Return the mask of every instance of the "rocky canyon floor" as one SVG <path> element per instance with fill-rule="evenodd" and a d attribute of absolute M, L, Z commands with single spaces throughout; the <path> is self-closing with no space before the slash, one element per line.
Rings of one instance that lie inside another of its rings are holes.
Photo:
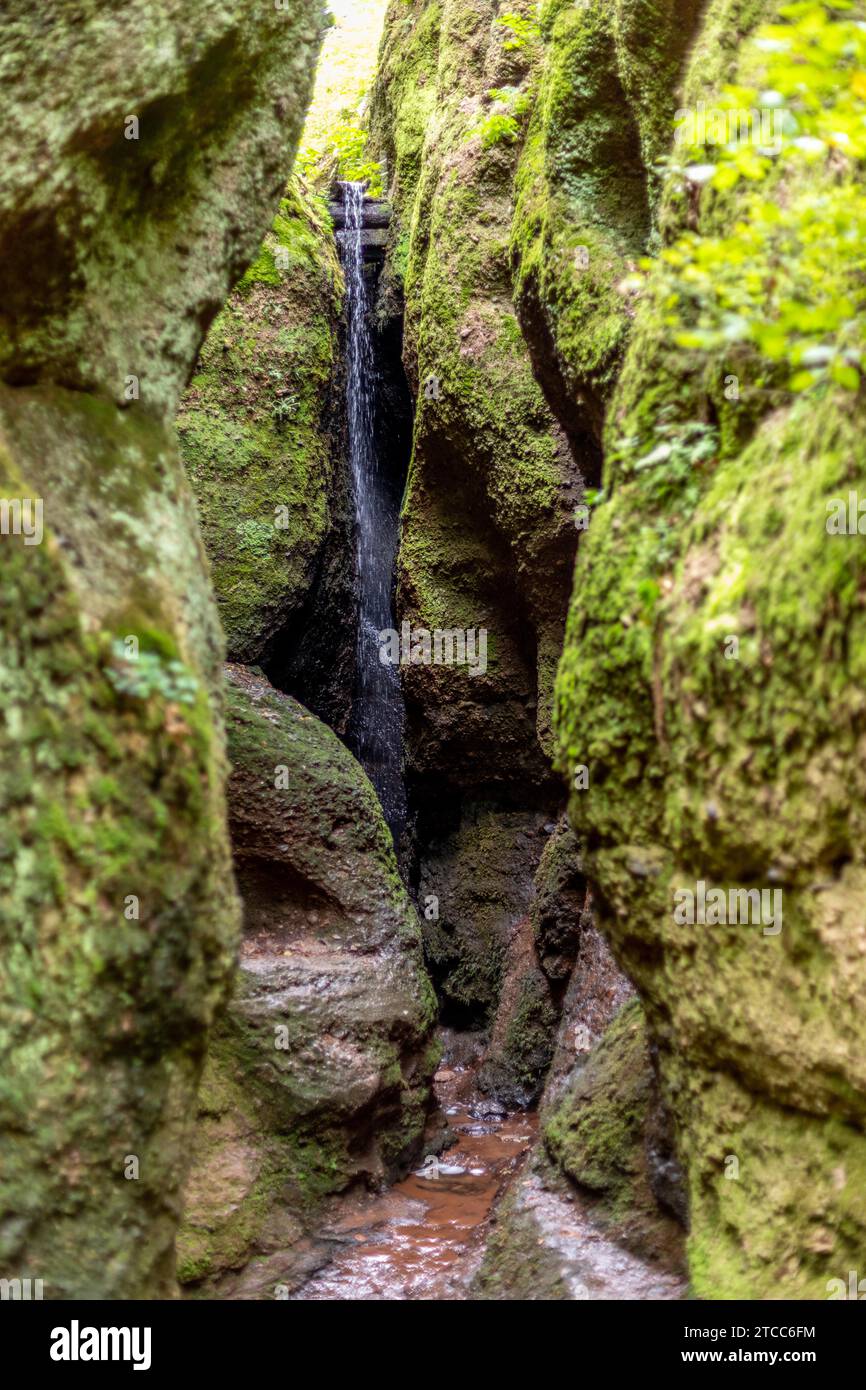
<path fill-rule="evenodd" d="M 547 1265 L 555 1264 L 560 1297 L 581 1300 L 683 1298 L 685 1282 L 611 1242 L 594 1223 L 588 1203 L 546 1170 L 534 1147 L 539 1127 L 535 1111 L 511 1111 L 479 1092 L 473 1063 L 446 1063 L 434 1078 L 438 1109 L 431 1125 L 447 1123 L 448 1147 L 384 1193 L 347 1197 L 321 1234 L 335 1252 L 292 1296 L 293 1301 L 421 1300 L 460 1301 L 478 1297 L 478 1277 L 503 1200 L 509 1195 L 520 1219 L 527 1223 Z"/>

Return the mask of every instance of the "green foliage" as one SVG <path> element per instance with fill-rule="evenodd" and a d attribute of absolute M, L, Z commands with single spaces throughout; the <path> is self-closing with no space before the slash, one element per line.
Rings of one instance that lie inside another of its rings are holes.
<path fill-rule="evenodd" d="M 726 88 L 729 127 L 748 132 L 750 111 L 785 108 L 769 148 L 744 135 L 719 148 L 716 163 L 690 163 L 680 170 L 687 184 L 708 186 L 704 197 L 724 200 L 727 192 L 745 181 L 748 185 L 737 222 L 724 236 L 685 235 L 661 254 L 663 272 L 656 294 L 678 346 L 703 353 L 739 349 L 756 355 L 796 392 L 830 381 L 850 390 L 858 389 L 866 344 L 866 200 L 858 170 L 866 154 L 866 28 L 846 16 L 849 0 L 839 0 L 832 6 L 802 0 L 782 10 L 786 23 L 762 27 L 755 41 L 755 56 L 763 55 L 766 89 Z"/>
<path fill-rule="evenodd" d="M 507 13 L 498 17 L 495 22 L 496 26 L 507 31 L 510 36 L 503 42 L 503 47 L 506 51 L 523 49 L 531 41 L 540 37 L 540 29 L 536 20 L 527 18 L 517 13 Z"/>
<path fill-rule="evenodd" d="M 683 420 L 676 418 L 676 408 L 669 404 L 660 408 L 649 441 L 634 435 L 618 438 L 611 452 L 611 459 L 616 461 L 623 477 L 632 477 L 641 484 L 641 500 L 646 523 L 642 530 L 645 568 L 652 574 L 661 574 L 669 569 L 677 555 L 677 536 L 683 521 L 693 514 L 701 499 L 707 477 L 715 468 L 720 450 L 719 432 L 716 427 L 700 420 Z M 637 591 L 645 616 L 651 616 L 660 593 L 654 579 L 648 578 L 638 584 Z"/>
<path fill-rule="evenodd" d="M 328 133 L 324 152 L 315 147 L 309 147 L 302 151 L 300 158 L 301 167 L 306 177 L 314 180 L 324 165 L 335 166 L 336 175 L 339 179 L 354 182 L 367 181 L 369 193 L 373 196 L 381 196 L 382 190 L 381 167 L 380 163 L 365 156 L 369 133 L 355 120 L 343 120 L 331 128 Z"/>
<path fill-rule="evenodd" d="M 499 143 L 513 144 L 518 139 L 521 121 L 527 114 L 530 108 L 529 94 L 514 87 L 490 89 L 486 94 L 488 100 L 505 109 L 492 111 L 476 128 L 473 133 L 480 134 L 483 148 L 487 149 Z"/>
<path fill-rule="evenodd" d="M 317 187 L 324 188 L 334 175 L 338 153 L 334 145 L 345 139 L 348 131 L 359 127 L 361 113 L 375 65 L 387 0 L 343 0 L 325 39 L 317 72 L 315 88 L 300 144 L 298 167 Z M 338 172 L 338 177 L 354 179 L 372 178 L 374 171 L 365 169 L 357 174 Z M 367 164 L 363 158 L 353 162 Z"/>
<path fill-rule="evenodd" d="M 487 149 L 499 143 L 513 143 L 517 140 L 519 127 L 515 117 L 502 113 L 494 113 L 485 119 L 477 129 L 481 136 L 483 148 Z"/>
<path fill-rule="evenodd" d="M 674 418 L 674 406 L 663 406 L 654 427 L 654 436 L 644 453 L 638 453 L 642 441 L 632 436 L 617 441 L 613 456 L 621 461 L 621 473 L 648 474 L 646 493 L 647 498 L 664 509 L 678 502 L 683 503 L 690 509 L 697 505 L 702 491 L 698 474 L 712 466 L 718 454 L 718 429 L 702 421 L 682 421 Z"/>
<path fill-rule="evenodd" d="M 274 404 L 271 412 L 273 420 L 279 425 L 293 418 L 297 407 L 297 396 L 285 396 L 278 399 Z"/>
<path fill-rule="evenodd" d="M 503 103 L 507 105 L 511 113 L 518 117 L 522 117 L 530 111 L 531 101 L 529 94 L 512 86 L 503 88 L 489 89 L 486 94 L 488 99 L 493 102 Z"/>
<path fill-rule="evenodd" d="M 179 660 L 165 660 L 161 652 L 143 650 L 133 659 L 127 654 L 123 639 L 117 639 L 112 645 L 112 663 L 105 673 L 117 693 L 139 699 L 147 699 L 157 694 L 167 701 L 190 705 L 195 704 L 199 686 L 197 680 L 186 666 Z"/>

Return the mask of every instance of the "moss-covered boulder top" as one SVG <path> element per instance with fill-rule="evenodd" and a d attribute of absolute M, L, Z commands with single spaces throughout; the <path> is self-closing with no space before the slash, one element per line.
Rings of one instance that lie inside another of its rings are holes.
<path fill-rule="evenodd" d="M 280 861 L 296 879 L 318 889 L 344 917 L 344 926 L 371 947 L 388 940 L 419 941 L 417 921 L 397 869 L 392 842 L 373 788 L 357 762 L 336 735 L 292 697 L 283 694 L 243 666 L 226 667 L 229 728 L 231 834 L 236 860 L 243 868 L 253 861 Z"/>

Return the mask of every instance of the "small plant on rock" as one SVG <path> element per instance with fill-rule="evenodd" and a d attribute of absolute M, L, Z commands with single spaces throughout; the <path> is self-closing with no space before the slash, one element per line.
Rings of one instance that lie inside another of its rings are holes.
<path fill-rule="evenodd" d="M 198 690 L 198 680 L 184 664 L 176 659 L 166 660 L 161 653 L 154 651 L 142 651 L 134 658 L 130 657 L 121 638 L 112 643 L 112 662 L 105 673 L 117 693 L 131 698 L 145 700 L 157 694 L 167 701 L 190 705 L 195 703 Z"/>
<path fill-rule="evenodd" d="M 496 26 L 507 31 L 508 37 L 504 40 L 503 47 L 506 51 L 523 49 L 530 41 L 540 37 L 540 28 L 535 19 L 527 18 L 521 14 L 509 12 L 498 17 L 495 22 Z"/>

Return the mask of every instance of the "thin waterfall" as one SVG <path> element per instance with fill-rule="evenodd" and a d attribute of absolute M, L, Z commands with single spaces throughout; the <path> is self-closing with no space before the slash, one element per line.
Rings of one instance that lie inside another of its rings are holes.
<path fill-rule="evenodd" d="M 396 843 L 407 821 L 407 806 L 402 764 L 404 709 L 398 666 L 381 662 L 379 633 L 395 627 L 392 593 L 399 524 L 399 505 L 377 452 L 375 430 L 377 368 L 369 322 L 368 292 L 364 272 L 363 238 L 364 186 L 359 183 L 344 183 L 345 229 L 340 237 L 346 286 L 348 334 L 347 353 L 347 403 L 348 435 L 356 521 L 356 561 L 359 602 L 355 690 L 349 733 L 349 744 L 374 785 Z"/>

